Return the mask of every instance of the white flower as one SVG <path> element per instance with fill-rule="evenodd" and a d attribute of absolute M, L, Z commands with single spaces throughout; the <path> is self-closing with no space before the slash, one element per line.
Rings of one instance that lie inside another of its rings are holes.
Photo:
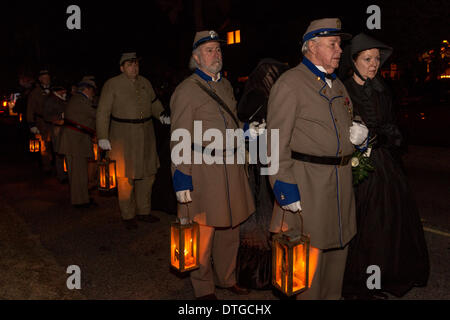
<path fill-rule="evenodd" d="M 359 166 L 359 159 L 357 157 L 353 157 L 351 160 L 351 163 L 352 167 L 356 167 Z"/>

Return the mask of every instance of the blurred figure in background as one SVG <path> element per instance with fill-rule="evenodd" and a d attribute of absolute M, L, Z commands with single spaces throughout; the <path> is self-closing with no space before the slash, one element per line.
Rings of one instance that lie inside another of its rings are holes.
<path fill-rule="evenodd" d="M 51 88 L 51 92 L 44 103 L 43 116 L 44 120 L 48 126 L 52 149 L 51 150 L 58 181 L 62 183 L 67 180 L 64 170 L 64 157 L 59 152 L 59 143 L 61 130 L 64 123 L 64 110 L 66 106 L 66 96 L 67 90 L 62 84 L 56 83 Z"/>
<path fill-rule="evenodd" d="M 92 140 L 95 135 L 96 115 L 96 111 L 92 106 L 92 100 L 95 93 L 96 85 L 93 81 L 83 79 L 78 85 L 78 91 L 70 100 L 64 112 L 65 117 L 64 128 L 61 137 L 59 151 L 66 156 L 70 186 L 70 192 L 71 204 L 77 208 L 85 208 L 97 205 L 89 198 L 88 182 L 88 159 L 94 157 L 93 151 Z"/>
<path fill-rule="evenodd" d="M 240 226 L 240 244 L 237 261 L 237 275 L 238 283 L 246 287 L 258 289 L 268 288 L 271 284 L 272 270 L 272 256 L 271 235 L 269 231 L 273 208 L 274 198 L 267 175 L 261 175 L 262 165 L 258 158 L 257 164 L 248 164 L 249 183 L 253 193 L 256 210 L 252 216 Z M 280 75 L 290 68 L 289 66 L 273 59 L 262 59 L 247 80 L 242 96 L 237 107 L 238 118 L 242 121 L 248 123 L 256 122 L 264 123 L 267 116 L 267 105 L 271 88 Z"/>
<path fill-rule="evenodd" d="M 41 143 L 40 151 L 42 168 L 46 174 L 51 174 L 51 160 L 52 162 L 51 146 L 50 129 L 48 124 L 43 120 L 44 103 L 47 97 L 50 93 L 51 78 L 48 70 L 43 69 L 39 71 L 38 81 L 35 87 L 31 92 L 28 98 L 26 119 L 31 133 L 40 137 Z"/>

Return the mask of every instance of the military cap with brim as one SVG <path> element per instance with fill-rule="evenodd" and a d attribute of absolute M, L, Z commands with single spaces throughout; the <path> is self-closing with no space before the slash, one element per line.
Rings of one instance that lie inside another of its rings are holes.
<path fill-rule="evenodd" d="M 323 18 L 325 19 L 320 19 L 312 21 L 308 27 L 303 37 L 303 43 L 313 38 L 317 37 L 321 37 L 340 36 L 344 40 L 348 40 L 352 38 L 352 34 L 341 32 L 341 23 L 340 19 L 336 18 Z"/>
<path fill-rule="evenodd" d="M 85 79 L 83 78 L 81 82 L 79 82 L 77 86 L 80 88 L 81 87 L 90 87 L 96 89 L 97 87 L 94 81 L 89 79 Z"/>
<path fill-rule="evenodd" d="M 127 53 L 123 53 L 120 59 L 120 63 L 119 63 L 121 66 L 124 62 L 134 60 L 139 60 L 141 59 L 137 57 L 136 52 L 131 52 Z"/>
<path fill-rule="evenodd" d="M 194 39 L 193 46 L 193 50 L 194 50 L 204 43 L 214 41 L 225 43 L 225 41 L 219 38 L 219 36 L 216 31 L 210 30 L 212 31 L 201 31 L 196 33 Z"/>
<path fill-rule="evenodd" d="M 38 75 L 41 76 L 47 74 L 49 74 L 49 71 L 47 69 L 44 69 L 40 70 Z"/>

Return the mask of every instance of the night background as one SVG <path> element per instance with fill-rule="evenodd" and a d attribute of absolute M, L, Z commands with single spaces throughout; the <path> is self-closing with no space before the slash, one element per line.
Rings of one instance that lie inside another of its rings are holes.
<path fill-rule="evenodd" d="M 421 81 L 426 77 L 426 65 L 417 58 L 429 50 L 439 50 L 443 40 L 448 40 L 450 3 L 446 1 L 330 1 L 302 2 L 296 1 L 178 0 L 161 0 L 155 1 L 98 2 L 90 1 L 37 1 L 29 2 L 15 1 L 1 4 L 2 17 L 0 21 L 2 50 L 0 54 L 1 88 L 15 88 L 21 75 L 35 75 L 39 68 L 47 66 L 54 75 L 69 82 L 77 81 L 86 73 L 92 73 L 101 81 L 119 73 L 118 60 L 122 52 L 137 51 L 142 58 L 142 74 L 148 76 L 151 80 L 185 70 L 190 56 L 194 31 L 215 29 L 225 39 L 228 31 L 241 30 L 241 43 L 224 47 L 224 68 L 231 80 L 248 75 L 261 58 L 271 57 L 294 66 L 301 60 L 300 41 L 305 30 L 311 20 L 324 17 L 339 17 L 343 24 L 343 29 L 355 35 L 363 31 L 371 34 L 394 48 L 394 54 L 385 66 L 392 62 L 397 64 L 402 82 Z M 66 21 L 70 15 L 65 12 L 70 4 L 77 4 L 81 10 L 81 30 L 67 30 Z M 370 4 L 377 4 L 381 10 L 381 30 L 367 30 L 366 21 L 370 15 L 365 11 Z M 430 72 L 444 72 L 437 67 L 438 61 L 433 61 Z"/>
<path fill-rule="evenodd" d="M 120 53 L 136 51 L 140 58 L 140 74 L 149 79 L 166 108 L 173 90 L 190 73 L 188 67 L 195 31 L 216 30 L 225 41 L 229 32 L 240 30 L 241 43 L 223 45 L 224 71 L 239 97 L 247 77 L 262 58 L 274 58 L 294 68 L 301 60 L 301 39 L 309 23 L 315 19 L 336 17 L 341 19 L 343 30 L 354 35 L 364 32 L 393 47 L 394 52 L 380 70 L 385 81 L 392 90 L 400 128 L 406 140 L 403 160 L 421 215 L 430 254 L 431 272 L 428 287 L 413 289 L 404 299 L 450 299 L 450 276 L 448 266 L 450 258 L 450 137 L 448 130 L 450 119 L 450 0 L 414 1 L 409 0 L 387 1 L 184 0 L 124 1 L 38 1 L 26 2 L 18 0 L 0 3 L 0 134 L 1 138 L 0 167 L 0 208 L 0 250 L 2 257 L 0 268 L 0 299 L 193 299 L 192 289 L 188 278 L 181 279 L 168 272 L 167 244 L 169 226 L 176 213 L 159 211 L 156 198 L 154 209 L 162 223 L 142 228 L 132 235 L 124 232 L 119 220 L 119 209 L 115 197 L 96 197 L 99 207 L 90 211 L 77 211 L 69 205 L 69 187 L 41 173 L 36 156 L 27 152 L 29 129 L 13 110 L 10 117 L 3 101 L 10 101 L 12 93 L 22 93 L 32 87 L 39 69 L 49 69 L 53 82 L 62 82 L 68 89 L 86 75 L 95 75 L 99 91 L 106 80 L 119 74 Z M 83 270 L 83 290 L 70 292 L 66 288 L 66 266 L 77 263 Z M 74 4 L 81 8 L 81 30 L 70 30 L 66 27 L 67 7 Z M 381 8 L 381 30 L 367 30 L 366 23 L 370 15 L 366 8 L 375 4 Z M 250 299 L 276 299 L 270 291 L 255 291 Z M 220 291 L 219 298 L 236 299 Z"/>

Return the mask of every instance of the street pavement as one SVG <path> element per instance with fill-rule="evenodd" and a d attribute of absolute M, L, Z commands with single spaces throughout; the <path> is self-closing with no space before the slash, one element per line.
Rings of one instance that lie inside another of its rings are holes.
<path fill-rule="evenodd" d="M 159 211 L 151 212 L 161 220 L 155 224 L 139 223 L 137 230 L 129 231 L 122 226 L 116 197 L 101 196 L 95 191 L 93 196 L 99 207 L 91 209 L 75 209 L 69 203 L 69 185 L 59 183 L 54 176 L 46 176 L 40 170 L 37 157 L 26 152 L 27 135 L 19 129 L 16 119 L 0 119 L 1 152 L 0 157 L 0 255 L 0 299 L 81 299 L 170 300 L 193 299 L 194 295 L 188 276 L 180 277 L 169 269 L 169 227 L 175 216 Z M 428 285 L 423 288 L 413 288 L 400 300 L 423 299 L 450 300 L 450 183 L 450 148 L 411 146 L 404 158 L 405 165 L 422 217 L 430 258 L 431 271 Z M 279 300 L 279 295 L 270 290 L 254 290 L 247 296 L 236 296 L 223 289 L 217 289 L 217 296 L 221 299 Z M 79 266 L 81 271 L 81 290 L 69 290 L 65 284 L 70 274 L 65 272 L 70 265 Z M 389 299 L 399 299 L 391 295 Z"/>

